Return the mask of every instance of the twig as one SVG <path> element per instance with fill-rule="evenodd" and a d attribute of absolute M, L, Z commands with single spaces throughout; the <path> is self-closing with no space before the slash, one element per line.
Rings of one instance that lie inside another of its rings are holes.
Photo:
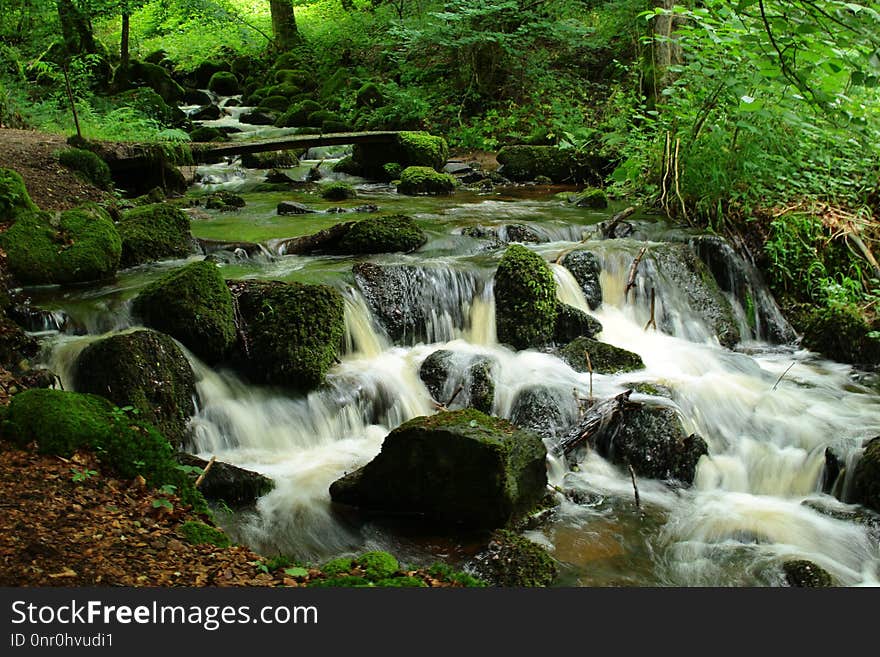
<path fill-rule="evenodd" d="M 663 166 L 662 164 L 663 175 L 661 181 L 661 194 L 660 203 L 668 215 L 668 202 L 667 198 L 668 194 L 667 182 L 670 168 L 671 168 L 671 155 L 670 150 L 671 140 L 669 131 L 666 131 L 665 136 L 665 140 L 663 156 Z"/>
<path fill-rule="evenodd" d="M 676 195 L 680 202 L 683 216 L 688 225 L 692 225 L 686 209 L 686 205 L 681 194 L 679 182 L 680 178 L 679 163 L 679 157 L 680 139 L 677 138 L 675 143 L 674 166 L 675 164 L 674 177 Z"/>
<path fill-rule="evenodd" d="M 68 98 L 70 103 L 78 139 L 82 141 L 82 136 L 74 99 L 69 79 L 68 68 L 65 64 L 63 70 Z"/>
<path fill-rule="evenodd" d="M 589 352 L 585 350 L 585 358 L 589 373 L 589 400 L 591 404 L 593 400 L 593 369 Z"/>
<path fill-rule="evenodd" d="M 796 361 L 793 361 L 785 371 L 779 377 L 774 385 L 771 390 L 776 390 L 776 389 L 778 385 L 789 371 L 791 370 L 796 363 Z"/>
<path fill-rule="evenodd" d="M 630 206 L 612 216 L 611 220 L 602 224 L 601 231 L 602 235 L 606 238 L 613 237 L 614 231 L 616 227 L 619 223 L 633 214 L 636 209 L 634 206 Z"/>
<path fill-rule="evenodd" d="M 463 384 L 459 384 L 459 385 L 454 392 L 448 401 L 446 402 L 445 407 L 448 408 L 453 402 L 461 392 L 465 386 Z"/>
<path fill-rule="evenodd" d="M 216 455 L 213 455 L 208 463 L 205 467 L 203 471 L 196 480 L 194 484 L 194 488 L 198 488 L 216 460 Z"/>
<path fill-rule="evenodd" d="M 634 260 L 631 266 L 625 291 L 625 299 L 627 299 L 629 291 L 635 284 L 635 279 L 637 270 L 642 259 L 647 251 L 647 247 L 643 247 Z"/>
<path fill-rule="evenodd" d="M 636 508 L 639 509 L 641 508 L 640 503 L 640 497 L 639 492 L 636 481 L 636 476 L 633 468 L 631 464 L 628 464 L 628 466 L 634 491 L 635 497 Z"/>
<path fill-rule="evenodd" d="M 644 328 L 645 332 L 651 325 L 656 330 L 657 328 L 655 320 L 655 290 L 653 287 L 651 290 L 650 307 L 650 318 L 646 324 Z"/>

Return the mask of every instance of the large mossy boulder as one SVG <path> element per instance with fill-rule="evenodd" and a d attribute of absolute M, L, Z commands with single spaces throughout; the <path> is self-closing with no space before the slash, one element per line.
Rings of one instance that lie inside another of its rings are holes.
<path fill-rule="evenodd" d="M 596 159 L 569 149 L 562 149 L 551 146 L 538 146 L 517 145 L 504 147 L 497 153 L 497 161 L 502 165 L 498 172 L 514 182 L 535 180 L 539 176 L 544 176 L 556 183 L 576 183 L 597 180 L 602 177 L 598 170 L 601 165 Z"/>
<path fill-rule="evenodd" d="M 518 349 L 542 346 L 551 342 L 553 338 L 557 311 L 556 284 L 551 270 L 543 258 L 521 245 L 508 246 L 500 262 L 495 275 L 494 291 L 496 306 L 497 335 L 500 342 L 509 344 Z"/>
<path fill-rule="evenodd" d="M 314 113 L 324 109 L 318 102 L 311 100 L 304 100 L 289 106 L 280 116 L 274 124 L 278 127 L 304 127 L 312 125 L 309 121 L 309 117 Z"/>
<path fill-rule="evenodd" d="M 240 355 L 236 359 L 250 379 L 257 382 L 287 386 L 302 391 L 310 390 L 322 384 L 327 372 L 337 359 L 344 332 L 344 305 L 341 293 L 325 285 L 310 285 L 272 281 L 236 281 L 228 283 L 238 308 L 241 325 Z"/>
<path fill-rule="evenodd" d="M 170 106 L 174 106 L 182 100 L 185 94 L 183 87 L 176 82 L 165 69 L 158 65 L 145 62 L 132 61 L 127 69 L 121 67 L 115 72 L 114 85 L 121 89 L 132 87 L 143 86 L 149 87 L 154 91 Z"/>
<path fill-rule="evenodd" d="M 581 250 L 575 250 L 566 255 L 562 262 L 563 266 L 570 271 L 581 288 L 590 308 L 594 310 L 602 304 L 602 292 L 600 280 L 601 264 L 595 254 L 589 251 Z"/>
<path fill-rule="evenodd" d="M 880 435 L 870 440 L 865 446 L 863 454 L 859 459 L 853 471 L 851 489 L 848 501 L 861 504 L 880 513 Z"/>
<path fill-rule="evenodd" d="M 455 191 L 456 181 L 454 177 L 447 173 L 440 173 L 429 167 L 411 166 L 403 170 L 400 175 L 400 182 L 396 188 L 399 193 L 407 195 L 439 195 L 450 194 Z"/>
<path fill-rule="evenodd" d="M 182 258 L 193 252 L 193 243 L 188 216 L 179 209 L 168 204 L 153 204 L 125 211 L 117 227 L 122 238 L 122 247 L 121 266 L 128 267 L 169 258 Z"/>
<path fill-rule="evenodd" d="M 675 409 L 667 406 L 655 406 L 646 404 L 630 403 L 622 414 L 621 421 L 596 437 L 594 445 L 599 454 L 620 465 L 631 465 L 637 476 L 663 480 L 674 480 L 687 484 L 693 483 L 699 458 L 708 453 L 708 448 L 703 438 L 695 434 L 687 435 Z"/>
<path fill-rule="evenodd" d="M 217 266 L 210 261 L 200 261 L 172 271 L 143 289 L 133 302 L 133 311 L 146 325 L 173 336 L 206 362 L 215 363 L 223 359 L 236 340 L 236 332 L 232 296 Z"/>
<path fill-rule="evenodd" d="M 211 76 L 207 88 L 220 96 L 232 96 L 240 93 L 240 87 L 239 82 L 235 74 L 230 71 L 218 71 Z"/>
<path fill-rule="evenodd" d="M 77 391 L 102 395 L 121 408 L 131 406 L 138 410 L 143 419 L 157 427 L 174 446 L 180 446 L 185 436 L 188 419 L 195 411 L 194 401 L 196 394 L 194 373 L 182 350 L 169 336 L 150 330 L 139 330 L 135 332 L 115 335 L 92 343 L 79 354 L 75 363 L 73 374 L 74 387 Z"/>
<path fill-rule="evenodd" d="M 2 424 L 2 437 L 20 446 L 36 442 L 38 450 L 43 453 L 69 457 L 79 449 L 91 449 L 103 463 L 122 477 L 132 480 L 140 474 L 153 488 L 168 484 L 176 486 L 178 495 L 200 511 L 207 511 L 204 500 L 179 468 L 174 456 L 174 450 L 166 438 L 154 427 L 131 413 L 116 408 L 105 398 L 95 395 L 51 389 L 31 389 L 16 395 L 11 401 Z"/>
<path fill-rule="evenodd" d="M 803 335 L 802 344 L 809 349 L 835 361 L 857 364 L 871 367 L 880 364 L 880 338 L 871 336 L 872 331 L 880 330 L 880 321 L 873 327 L 868 323 L 859 307 L 853 304 L 833 304 L 822 307 L 817 307 L 804 304 L 799 307 L 799 312 L 791 313 L 793 323 Z"/>
<path fill-rule="evenodd" d="M 423 132 L 400 132 L 395 143 L 356 144 L 353 150 L 351 170 L 357 171 L 358 175 L 383 180 L 389 180 L 385 165 L 389 163 L 397 163 L 402 170 L 408 167 L 427 167 L 439 172 L 445 166 L 449 153 L 448 146 L 444 138 Z"/>
<path fill-rule="evenodd" d="M 477 555 L 471 563 L 472 570 L 482 579 L 495 586 L 504 587 L 543 587 L 551 585 L 558 574 L 558 567 L 546 549 L 522 536 L 507 530 L 499 530 L 494 532 L 486 549 Z"/>
<path fill-rule="evenodd" d="M 419 370 L 419 376 L 427 388 L 433 399 L 451 409 L 464 408 L 474 408 L 485 413 L 491 413 L 494 401 L 495 389 L 493 370 L 496 364 L 495 360 L 487 356 L 461 353 L 443 349 L 431 353 L 422 363 Z"/>
<path fill-rule="evenodd" d="M 60 213 L 57 217 L 45 212 L 18 211 L 15 215 L 15 222 L 0 238 L 0 245 L 6 251 L 9 270 L 21 284 L 68 284 L 107 279 L 114 275 L 119 264 L 122 246 L 119 234 L 107 212 L 92 203 Z M 26 203 L 21 202 L 18 207 L 27 207 Z"/>
<path fill-rule="evenodd" d="M 337 502 L 376 512 L 409 513 L 424 515 L 441 522 L 477 528 L 496 528 L 505 526 L 534 507 L 544 496 L 547 482 L 545 445 L 536 434 L 518 429 L 506 420 L 490 417 L 472 408 L 413 419 L 398 427 L 386 437 L 379 455 L 365 466 L 333 483 L 330 488 L 331 498 Z"/>
<path fill-rule="evenodd" d="M 339 254 L 353 255 L 398 252 L 412 252 L 426 243 L 427 236 L 411 217 L 404 215 L 389 215 L 364 219 L 352 224 L 345 234 L 330 251 Z"/>
<path fill-rule="evenodd" d="M 84 179 L 100 189 L 107 190 L 112 189 L 112 179 L 110 170 L 106 162 L 99 156 L 91 151 L 77 148 L 67 148 L 58 152 L 58 159 L 60 164 L 74 171 Z"/>
<path fill-rule="evenodd" d="M 635 353 L 588 337 L 582 336 L 572 341 L 560 350 L 560 357 L 578 372 L 586 372 L 590 371 L 601 374 L 615 374 L 636 371 L 645 367 L 641 357 Z"/>

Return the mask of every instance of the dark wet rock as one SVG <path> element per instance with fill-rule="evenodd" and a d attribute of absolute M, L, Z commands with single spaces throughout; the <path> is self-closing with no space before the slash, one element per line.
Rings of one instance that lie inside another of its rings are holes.
<path fill-rule="evenodd" d="M 240 336 L 237 355 L 231 359 L 252 381 L 287 386 L 302 391 L 310 390 L 323 383 L 327 372 L 337 359 L 344 331 L 343 298 L 336 289 L 323 285 L 308 285 L 275 281 L 227 281 L 238 309 L 237 317 Z"/>
<path fill-rule="evenodd" d="M 282 215 L 291 215 L 316 213 L 316 211 L 301 203 L 292 201 L 281 201 L 277 207 L 277 214 Z"/>
<path fill-rule="evenodd" d="M 140 330 L 130 333 L 115 335 L 92 343 L 79 354 L 74 367 L 74 386 L 77 391 L 101 395 L 120 407 L 132 406 L 140 412 L 140 418 L 157 427 L 173 446 L 179 446 L 184 440 L 188 418 L 195 412 L 194 400 L 196 393 L 194 373 L 182 350 L 169 336 L 150 330 Z"/>
<path fill-rule="evenodd" d="M 287 184 L 296 182 L 286 173 L 277 169 L 271 169 L 266 175 L 264 179 L 266 183 L 273 184 Z"/>
<path fill-rule="evenodd" d="M 558 302 L 554 333 L 554 341 L 558 344 L 564 344 L 583 336 L 591 339 L 601 332 L 603 327 L 600 322 L 586 313 L 574 307 Z"/>
<path fill-rule="evenodd" d="M 374 213 L 379 211 L 379 207 L 373 204 L 366 204 L 364 205 L 358 206 L 354 208 L 354 212 L 367 213 Z"/>
<path fill-rule="evenodd" d="M 190 116 L 191 120 L 196 121 L 206 121 L 219 119 L 222 115 L 222 110 L 216 105 L 210 104 L 206 104 L 194 111 Z"/>
<path fill-rule="evenodd" d="M 259 473 L 241 468 L 224 462 L 215 460 L 199 486 L 199 490 L 207 500 L 221 502 L 234 509 L 239 509 L 254 506 L 258 498 L 271 491 L 274 487 L 273 480 Z M 190 454 L 180 453 L 176 455 L 178 463 L 193 468 L 199 468 L 203 471 L 209 462 Z M 201 473 L 193 472 L 190 476 L 195 480 Z"/>
<path fill-rule="evenodd" d="M 428 324 L 434 317 L 447 315 L 453 326 L 461 327 L 465 325 L 466 317 L 460 302 L 460 298 L 472 298 L 477 291 L 477 281 L 474 275 L 449 269 L 416 267 L 407 265 L 377 265 L 373 263 L 358 263 L 353 268 L 355 281 L 373 313 L 378 319 L 393 341 L 411 343 L 420 340 L 450 339 L 451 336 L 428 335 Z"/>
<path fill-rule="evenodd" d="M 134 300 L 132 310 L 146 325 L 171 335 L 207 363 L 214 363 L 222 361 L 236 340 L 236 330 L 232 297 L 217 266 L 207 261 L 201 261 L 173 270 L 144 288 Z"/>
<path fill-rule="evenodd" d="M 275 122 L 275 116 L 269 113 L 263 112 L 245 112 L 239 118 L 239 122 L 252 125 L 273 125 Z"/>
<path fill-rule="evenodd" d="M 880 340 L 871 337 L 871 333 L 880 328 L 880 322 L 875 321 L 873 325 L 867 321 L 862 310 L 854 304 L 843 304 L 818 307 L 808 304 L 798 304 L 790 315 L 794 324 L 803 334 L 802 345 L 833 360 L 861 365 L 866 369 L 873 369 L 880 366 Z"/>
<path fill-rule="evenodd" d="M 783 570 L 786 581 L 790 587 L 807 588 L 821 588 L 833 586 L 833 582 L 830 574 L 826 571 L 812 562 L 805 560 L 786 561 L 783 565 Z"/>
<path fill-rule="evenodd" d="M 494 359 L 484 356 L 458 353 L 447 350 L 438 350 L 429 355 L 423 362 L 418 374 L 425 384 L 434 400 L 452 409 L 470 407 L 490 414 L 494 401 L 495 385 L 492 370 L 496 363 Z"/>
<path fill-rule="evenodd" d="M 32 305 L 32 301 L 29 296 L 22 301 L 11 306 L 6 311 L 7 316 L 28 331 L 34 332 L 49 331 L 63 331 L 69 322 L 69 316 L 62 310 L 48 310 Z"/>
<path fill-rule="evenodd" d="M 686 484 L 693 483 L 699 458 L 709 452 L 704 439 L 696 434 L 689 435 L 685 432 L 676 410 L 666 406 L 658 406 L 629 402 L 622 414 L 620 422 L 595 437 L 594 445 L 599 454 L 620 465 L 632 465 L 637 476 L 665 480 L 676 480 Z"/>
<path fill-rule="evenodd" d="M 609 344 L 587 337 L 578 337 L 563 348 L 559 355 L 564 360 L 575 370 L 581 372 L 590 371 L 590 365 L 593 372 L 603 374 L 614 374 L 633 371 L 644 368 L 644 363 L 639 355 Z M 589 364 L 585 354 L 589 352 Z"/>
<path fill-rule="evenodd" d="M 602 293 L 600 281 L 601 265 L 596 255 L 590 251 L 582 250 L 576 250 L 568 254 L 562 261 L 562 265 L 571 272 L 581 288 L 591 309 L 597 309 L 602 304 Z"/>
<path fill-rule="evenodd" d="M 603 189 L 597 188 L 589 188 L 578 194 L 571 202 L 577 207 L 593 209 L 604 209 L 608 207 L 608 199 Z"/>
<path fill-rule="evenodd" d="M 205 207 L 208 209 L 215 209 L 223 211 L 229 211 L 239 209 L 245 206 L 246 202 L 241 196 L 225 190 L 222 190 L 212 193 L 205 198 Z"/>
<path fill-rule="evenodd" d="M 838 482 L 845 471 L 846 467 L 845 459 L 839 454 L 835 448 L 828 446 L 825 450 L 825 467 L 823 472 L 822 491 L 827 494 L 835 495 L 835 492 L 838 488 Z"/>
<path fill-rule="evenodd" d="M 213 101 L 211 95 L 204 90 L 196 89 L 186 89 L 184 95 L 183 102 L 188 105 L 195 105 L 204 106 L 211 105 Z"/>
<path fill-rule="evenodd" d="M 522 243 L 536 243 L 547 242 L 546 238 L 533 228 L 525 224 L 505 224 L 497 227 L 477 226 L 470 226 L 462 229 L 461 234 L 470 237 L 477 239 L 488 239 L 496 242 L 505 244 L 513 242 Z"/>
<path fill-rule="evenodd" d="M 477 576 L 495 586 L 502 587 L 543 587 L 551 585 L 558 575 L 558 567 L 546 549 L 522 536 L 506 530 L 494 532 L 486 549 L 477 555 L 469 564 L 470 568 Z"/>
<path fill-rule="evenodd" d="M 863 505 L 875 511 L 880 513 L 880 435 L 870 440 L 865 444 L 864 451 L 853 469 L 850 497 L 848 501 Z"/>
<path fill-rule="evenodd" d="M 473 172 L 472 167 L 467 163 L 455 161 L 448 161 L 443 168 L 443 172 L 458 176 Z"/>
<path fill-rule="evenodd" d="M 364 467 L 334 482 L 330 488 L 331 498 L 336 502 L 360 507 L 368 511 L 421 514 L 450 525 L 459 524 L 475 528 L 493 528 L 504 527 L 532 509 L 544 496 L 547 481 L 546 468 L 546 447 L 536 434 L 518 429 L 505 420 L 491 417 L 471 408 L 417 418 L 403 424 L 386 437 L 379 455 Z"/>
<path fill-rule="evenodd" d="M 496 271 L 494 292 L 496 304 L 496 319 L 499 342 L 510 344 L 517 349 L 542 346 L 552 342 L 557 309 L 556 285 L 552 272 L 543 258 L 521 245 L 511 245 L 506 250 Z"/>
<path fill-rule="evenodd" d="M 511 420 L 516 426 L 534 431 L 544 438 L 559 438 L 567 432 L 577 418 L 577 405 L 570 390 L 560 390 L 541 385 L 525 387 L 517 395 L 512 405 Z"/>

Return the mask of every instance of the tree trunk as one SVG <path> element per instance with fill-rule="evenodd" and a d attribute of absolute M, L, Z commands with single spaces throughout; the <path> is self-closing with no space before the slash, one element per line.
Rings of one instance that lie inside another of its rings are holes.
<path fill-rule="evenodd" d="M 679 15 L 671 13 L 657 16 L 653 28 L 654 38 L 652 49 L 653 88 L 652 93 L 655 99 L 660 99 L 662 91 L 674 81 L 674 74 L 669 70 L 670 66 L 681 63 L 682 59 L 681 49 L 675 39 L 675 32 L 682 19 Z M 654 0 L 654 6 L 670 11 L 676 6 L 676 0 Z"/>
<path fill-rule="evenodd" d="M 130 17 L 128 13 L 122 13 L 122 22 L 120 48 L 120 65 L 123 69 L 127 69 L 129 64 L 129 47 L 130 25 Z"/>
<path fill-rule="evenodd" d="M 291 0 L 269 0 L 274 39 L 274 45 L 276 49 L 281 51 L 289 49 L 298 44 L 300 40 L 300 36 L 297 29 L 293 5 Z"/>
<path fill-rule="evenodd" d="M 72 0 L 57 0 L 57 10 L 61 26 L 62 33 L 68 55 L 91 54 L 98 52 L 98 48 L 93 34 L 89 17 L 78 8 Z"/>

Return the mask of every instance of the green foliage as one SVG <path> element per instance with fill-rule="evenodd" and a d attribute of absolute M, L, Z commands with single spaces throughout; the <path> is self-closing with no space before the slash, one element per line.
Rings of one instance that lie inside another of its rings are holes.
<path fill-rule="evenodd" d="M 455 571 L 449 564 L 438 563 L 431 566 L 428 570 L 428 574 L 440 580 L 453 582 L 465 587 L 487 587 L 486 583 L 480 579 L 464 571 Z"/>
<path fill-rule="evenodd" d="M 72 467 L 70 470 L 72 474 L 71 481 L 75 483 L 80 483 L 89 479 L 97 475 L 99 473 L 94 470 L 84 468 Z"/>
<path fill-rule="evenodd" d="M 310 581 L 309 586 L 319 588 L 357 587 L 368 587 L 373 585 L 370 581 L 363 577 L 347 575 L 332 577 L 321 579 L 317 579 Z"/>
<path fill-rule="evenodd" d="M 198 521 L 186 521 L 180 527 L 180 532 L 188 543 L 195 545 L 200 545 L 207 544 L 222 548 L 229 547 L 231 543 L 229 539 L 223 531 L 217 528 Z"/>
<path fill-rule="evenodd" d="M 104 398 L 94 395 L 48 389 L 31 389 L 16 395 L 12 400 L 2 427 L 3 437 L 21 446 L 36 442 L 39 452 L 68 457 L 79 449 L 91 449 L 102 462 L 122 477 L 130 480 L 141 474 L 150 486 L 157 488 L 167 484 L 174 485 L 181 498 L 202 513 L 208 509 L 204 500 L 187 476 L 178 470 L 172 446 L 154 427 L 122 412 L 114 412 L 114 407 Z"/>
<path fill-rule="evenodd" d="M 87 150 L 75 148 L 68 148 L 59 152 L 58 157 L 60 164 L 82 174 L 84 178 L 99 188 L 106 190 L 112 188 L 112 180 L 110 170 L 106 162 L 93 152 Z"/>
<path fill-rule="evenodd" d="M 7 168 L 0 168 L 0 212 L 5 220 L 11 218 L 16 214 L 23 211 L 32 212 L 38 209 L 29 196 L 23 180 L 18 172 Z"/>
<path fill-rule="evenodd" d="M 343 573 L 347 573 L 351 571 L 353 567 L 353 559 L 349 558 L 341 557 L 332 560 L 326 563 L 321 567 L 321 571 L 327 576 L 332 577 Z"/>
<path fill-rule="evenodd" d="M 553 337 L 557 307 L 556 294 L 556 284 L 551 270 L 543 258 L 521 245 L 515 244 L 508 247 L 500 262 L 495 275 L 496 320 L 499 340 L 520 349 L 539 346 L 549 343 Z"/>
<path fill-rule="evenodd" d="M 374 581 L 385 579 L 390 577 L 399 570 L 400 566 L 396 558 L 386 552 L 379 551 L 363 553 L 355 560 L 355 564 L 363 570 L 367 579 Z"/>

